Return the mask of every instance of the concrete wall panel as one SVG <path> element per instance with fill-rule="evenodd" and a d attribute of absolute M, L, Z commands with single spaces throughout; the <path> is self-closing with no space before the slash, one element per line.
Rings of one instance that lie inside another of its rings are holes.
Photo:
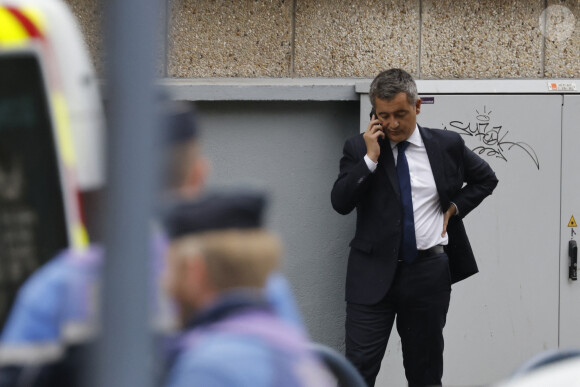
<path fill-rule="evenodd" d="M 183 0 L 174 0 L 170 2 L 168 37 L 168 76 L 184 78 L 199 77 L 287 77 L 291 59 L 292 1 L 279 0 L 267 1 L 242 0 L 236 1 L 225 0 L 205 1 Z"/>
<path fill-rule="evenodd" d="M 551 78 L 580 78 L 580 2 L 576 0 L 493 0 L 471 1 L 436 0 L 238 0 L 171 0 L 161 5 L 161 41 L 159 75 L 177 78 L 239 77 L 244 78 L 323 77 L 371 78 L 384 68 L 402 67 L 418 78 L 428 79 Z M 77 16 L 99 73 L 103 74 L 102 1 L 66 0 Z"/>
<path fill-rule="evenodd" d="M 545 18 L 546 52 L 545 77 L 551 77 L 576 78 L 580 77 L 580 0 L 550 0 L 548 10 L 541 16 Z"/>
<path fill-rule="evenodd" d="M 321 1 L 297 0 L 295 46 L 295 76 L 314 77 L 373 77 L 381 70 L 392 67 L 401 67 L 416 75 L 418 67 L 419 39 L 419 1 L 391 0 L 387 1 L 373 0 L 342 0 L 338 1 L 328 0 Z"/>
<path fill-rule="evenodd" d="M 492 0 L 473 1 L 433 0 L 422 0 L 422 36 L 421 59 L 421 77 L 426 79 L 439 78 L 542 78 L 542 36 L 539 23 L 539 17 L 543 9 L 543 0 L 516 1 Z"/>

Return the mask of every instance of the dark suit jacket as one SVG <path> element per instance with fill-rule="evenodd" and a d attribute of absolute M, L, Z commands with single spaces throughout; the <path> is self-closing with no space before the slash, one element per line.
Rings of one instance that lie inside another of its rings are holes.
<path fill-rule="evenodd" d="M 402 231 L 402 210 L 399 186 L 395 164 L 389 141 L 381 140 L 381 151 L 377 168 L 374 173 L 370 172 L 364 160 L 366 145 L 360 133 L 346 141 L 340 163 L 340 172 L 331 192 L 331 199 L 334 209 L 341 214 L 348 214 L 356 207 L 357 215 L 355 238 L 349 243 L 351 248 L 348 263 L 346 285 L 346 301 L 368 305 L 376 303 L 382 299 L 390 287 L 396 270 Z M 486 196 L 490 195 L 498 182 L 495 174 L 488 164 L 465 146 L 462 138 L 455 132 L 419 127 L 431 166 L 440 200 L 441 209 L 444 213 L 453 201 L 458 207 L 459 215 L 452 217 L 448 225 L 449 245 L 445 248 L 449 259 L 452 282 L 457 282 L 478 272 L 477 265 L 461 219 L 471 212 Z"/>

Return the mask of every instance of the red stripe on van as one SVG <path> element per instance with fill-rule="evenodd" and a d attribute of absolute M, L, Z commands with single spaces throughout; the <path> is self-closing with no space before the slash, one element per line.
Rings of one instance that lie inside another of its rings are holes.
<path fill-rule="evenodd" d="M 35 38 L 43 38 L 42 34 L 35 24 L 26 16 L 19 10 L 13 7 L 7 6 L 4 8 L 7 10 L 17 19 L 27 32 L 30 37 Z"/>

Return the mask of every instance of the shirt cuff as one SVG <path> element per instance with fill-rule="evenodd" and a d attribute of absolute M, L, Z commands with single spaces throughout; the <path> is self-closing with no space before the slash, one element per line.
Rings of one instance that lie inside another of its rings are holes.
<path fill-rule="evenodd" d="M 375 162 L 371 160 L 368 156 L 369 155 L 365 155 L 364 158 L 364 160 L 367 166 L 371 173 L 375 171 L 377 167 L 378 163 Z"/>
<path fill-rule="evenodd" d="M 456 209 L 455 216 L 459 215 L 459 210 L 457 206 L 454 202 L 452 202 L 450 203 L 454 205 Z"/>

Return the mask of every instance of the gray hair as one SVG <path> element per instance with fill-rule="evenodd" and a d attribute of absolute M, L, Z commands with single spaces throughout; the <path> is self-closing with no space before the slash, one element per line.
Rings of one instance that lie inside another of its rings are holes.
<path fill-rule="evenodd" d="M 376 98 L 388 101 L 392 100 L 399 93 L 404 92 L 407 96 L 408 102 L 414 106 L 418 98 L 416 83 L 410 74 L 401 69 L 395 68 L 383 71 L 377 75 L 371 84 L 369 94 L 370 101 L 374 109 Z"/>

